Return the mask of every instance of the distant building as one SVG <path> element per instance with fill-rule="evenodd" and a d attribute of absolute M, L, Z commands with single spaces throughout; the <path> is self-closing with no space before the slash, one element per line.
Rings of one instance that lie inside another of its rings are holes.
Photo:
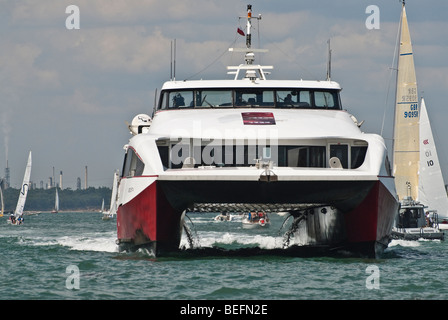
<path fill-rule="evenodd" d="M 79 176 L 77 179 L 77 184 L 76 188 L 77 190 L 81 190 L 81 179 Z"/>

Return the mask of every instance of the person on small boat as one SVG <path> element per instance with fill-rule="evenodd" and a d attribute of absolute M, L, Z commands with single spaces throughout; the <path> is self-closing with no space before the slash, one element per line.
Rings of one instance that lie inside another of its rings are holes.
<path fill-rule="evenodd" d="M 426 226 L 428 227 L 432 227 L 433 225 L 433 221 L 431 217 L 430 218 L 430 214 L 428 210 L 425 215 L 426 217 Z"/>

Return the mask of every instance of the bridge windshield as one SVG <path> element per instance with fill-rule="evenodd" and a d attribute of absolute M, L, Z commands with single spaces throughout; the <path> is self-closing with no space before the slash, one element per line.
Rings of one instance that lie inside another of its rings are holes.
<path fill-rule="evenodd" d="M 322 109 L 333 109 L 338 110 L 342 109 L 339 96 L 339 90 L 323 89 L 299 89 L 293 88 L 275 89 L 269 88 L 265 89 L 239 88 L 234 89 L 206 89 L 184 90 L 168 90 L 162 91 L 158 109 L 204 108 L 233 108 L 244 107 L 277 108 L 299 108 Z"/>

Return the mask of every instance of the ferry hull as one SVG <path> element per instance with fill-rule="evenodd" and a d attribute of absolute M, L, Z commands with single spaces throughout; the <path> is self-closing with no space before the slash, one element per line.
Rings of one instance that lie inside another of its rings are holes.
<path fill-rule="evenodd" d="M 117 241 L 120 251 L 134 251 L 140 248 L 145 248 L 150 250 L 153 255 L 159 255 L 168 252 L 178 250 L 181 238 L 182 218 L 181 212 L 172 208 L 161 191 L 157 183 L 153 183 L 137 196 L 126 204 L 119 207 L 117 211 Z"/>
<path fill-rule="evenodd" d="M 331 253 L 336 250 L 345 251 L 358 255 L 376 258 L 388 244 L 394 218 L 399 204 L 386 187 L 380 181 L 340 182 L 277 182 L 271 183 L 232 181 L 165 181 L 157 180 L 129 202 L 119 207 L 117 216 L 118 242 L 121 250 L 134 250 L 141 247 L 149 248 L 153 254 L 159 256 L 169 252 L 178 251 L 181 238 L 182 212 L 197 202 L 246 203 L 310 203 L 314 202 L 338 207 L 343 218 L 336 225 L 329 225 L 327 221 L 314 228 L 321 231 L 324 227 L 338 230 L 330 230 L 335 236 L 305 246 L 308 254 L 315 246 L 321 252 L 325 246 Z M 295 252 L 291 248 L 288 252 Z"/>
<path fill-rule="evenodd" d="M 391 239 L 391 233 L 395 217 L 399 208 L 399 204 L 397 200 L 387 187 L 381 181 L 377 181 L 374 185 L 365 199 L 354 209 L 345 215 L 345 223 L 347 238 L 347 248 L 352 251 L 357 251 L 364 255 L 371 257 L 377 257 L 382 254 L 384 250 L 388 245 Z"/>

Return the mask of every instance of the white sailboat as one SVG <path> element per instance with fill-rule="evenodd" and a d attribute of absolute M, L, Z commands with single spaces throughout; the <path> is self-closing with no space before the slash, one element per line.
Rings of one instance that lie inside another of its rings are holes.
<path fill-rule="evenodd" d="M 26 200 L 27 195 L 29 188 L 31 171 L 32 159 L 32 154 L 30 150 L 27 165 L 25 171 L 24 177 L 21 188 L 16 208 L 14 212 L 8 220 L 8 223 L 18 225 L 23 223 L 23 212 Z"/>
<path fill-rule="evenodd" d="M 1 208 L 0 217 L 3 217 L 4 215 L 4 206 L 3 191 L 2 192 L 3 188 L 3 180 L 0 180 L 0 192 Z"/>
<path fill-rule="evenodd" d="M 419 193 L 419 198 L 421 202 L 427 204 L 429 211 L 437 215 L 440 229 L 448 229 L 448 198 L 442 173 L 436 147 L 426 106 L 424 99 L 422 97 L 420 108 L 420 170 Z"/>
<path fill-rule="evenodd" d="M 436 189 L 440 186 L 441 172 L 437 157 L 424 101 L 423 99 L 419 109 L 417 84 L 411 39 L 408 25 L 404 1 L 403 2 L 401 21 L 401 32 L 398 64 L 394 132 L 394 156 L 393 167 L 397 192 L 401 205 L 392 234 L 395 238 L 406 239 L 417 239 L 421 238 L 436 239 L 444 239 L 444 233 L 438 229 L 438 222 L 434 199 L 441 198 L 440 191 Z"/>
<path fill-rule="evenodd" d="M 119 174 L 117 170 L 114 174 L 114 177 L 112 191 L 110 204 L 110 208 L 108 212 L 104 212 L 104 206 L 102 210 L 103 214 L 102 220 L 108 220 L 112 218 L 116 215 L 117 211 L 117 195 L 119 179 Z M 104 204 L 104 199 L 103 201 L 103 206 Z"/>
<path fill-rule="evenodd" d="M 56 186 L 55 190 L 56 188 L 55 197 L 55 204 L 54 209 L 50 212 L 53 213 L 58 213 L 59 209 L 59 199 L 58 190 Z"/>

